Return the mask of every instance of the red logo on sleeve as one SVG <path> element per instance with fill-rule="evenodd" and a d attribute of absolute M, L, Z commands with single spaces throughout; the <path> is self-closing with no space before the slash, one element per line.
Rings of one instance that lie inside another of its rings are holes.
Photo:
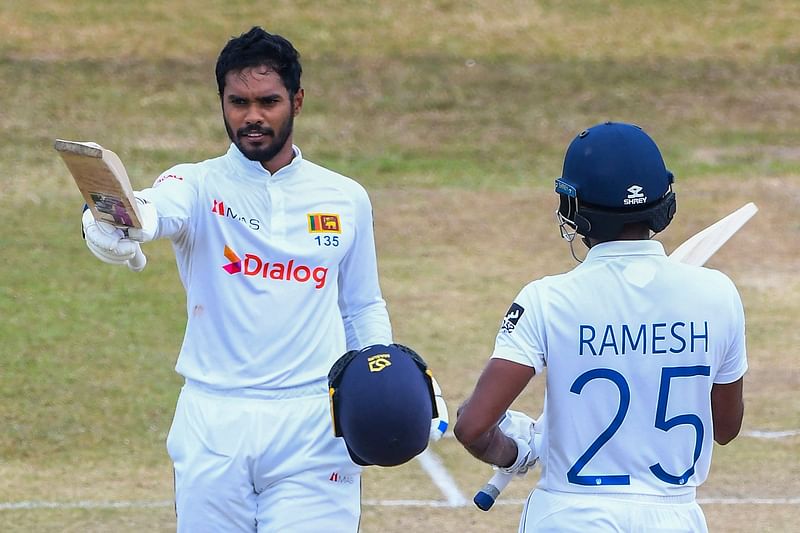
<path fill-rule="evenodd" d="M 154 187 L 159 185 L 164 182 L 168 180 L 174 180 L 183 181 L 184 177 L 173 174 L 164 174 L 160 176 L 159 176 L 154 183 Z"/>

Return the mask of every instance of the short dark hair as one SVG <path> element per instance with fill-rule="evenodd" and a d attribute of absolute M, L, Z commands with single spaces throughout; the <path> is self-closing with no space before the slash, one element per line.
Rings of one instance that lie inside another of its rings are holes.
<path fill-rule="evenodd" d="M 275 71 L 281 78 L 291 98 L 301 89 L 300 81 L 302 69 L 299 59 L 299 54 L 290 41 L 279 35 L 270 34 L 257 25 L 247 32 L 230 39 L 220 53 L 217 61 L 215 70 L 220 98 L 222 98 L 225 86 L 225 76 L 232 71 L 238 71 L 257 66 L 266 66 Z"/>

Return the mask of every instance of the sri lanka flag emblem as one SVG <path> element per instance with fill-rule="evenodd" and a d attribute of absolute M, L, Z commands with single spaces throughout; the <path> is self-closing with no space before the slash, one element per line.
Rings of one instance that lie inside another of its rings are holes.
<path fill-rule="evenodd" d="M 308 229 L 309 233 L 341 233 L 341 228 L 340 219 L 338 214 L 318 213 L 312 213 L 307 215 L 308 221 Z"/>

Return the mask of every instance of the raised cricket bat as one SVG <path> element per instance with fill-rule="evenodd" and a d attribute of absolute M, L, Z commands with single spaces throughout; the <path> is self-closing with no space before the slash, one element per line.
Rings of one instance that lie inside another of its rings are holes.
<path fill-rule="evenodd" d="M 679 262 L 695 266 L 701 266 L 721 248 L 758 210 L 757 206 L 751 202 L 733 212 L 691 237 L 680 245 L 670 254 L 670 258 Z M 473 501 L 478 508 L 487 512 L 493 505 L 500 494 L 512 479 L 514 475 L 498 471 L 492 477 L 488 483 L 474 495 Z"/>
<path fill-rule="evenodd" d="M 113 151 L 105 149 L 97 143 L 72 141 L 57 139 L 54 146 L 68 168 L 85 201 L 96 220 L 112 224 L 124 230 L 128 228 L 141 228 L 141 219 L 128 175 L 120 159 Z M 131 269 L 136 270 L 144 267 L 145 256 L 139 252 L 130 262 Z"/>
<path fill-rule="evenodd" d="M 669 257 L 682 263 L 700 267 L 723 246 L 759 209 L 754 203 L 750 202 L 696 234 L 677 247 Z"/>

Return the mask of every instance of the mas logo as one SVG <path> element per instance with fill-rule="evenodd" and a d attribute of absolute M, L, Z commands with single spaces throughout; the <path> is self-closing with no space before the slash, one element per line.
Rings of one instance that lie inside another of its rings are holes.
<path fill-rule="evenodd" d="M 329 481 L 336 483 L 345 484 L 350 484 L 354 483 L 354 476 L 352 475 L 341 474 L 337 472 L 333 472 L 329 477 Z"/>
<path fill-rule="evenodd" d="M 272 261 L 262 258 L 255 254 L 245 253 L 243 259 L 226 244 L 223 254 L 229 262 L 221 267 L 230 275 L 241 274 L 250 277 L 260 277 L 264 279 L 287 281 L 301 283 L 313 283 L 316 290 L 325 287 L 327 278 L 328 268 L 321 266 L 311 266 L 300 264 L 296 264 L 296 260 L 292 259 L 285 263 Z"/>
<path fill-rule="evenodd" d="M 341 233 L 341 228 L 340 219 L 338 214 L 317 213 L 311 213 L 307 215 L 308 223 L 308 229 L 309 233 Z"/>
<path fill-rule="evenodd" d="M 253 230 L 259 230 L 261 226 L 261 222 L 258 219 L 246 216 L 238 212 L 229 206 L 225 205 L 224 201 L 213 199 L 212 212 L 220 216 L 236 220 L 246 225 Z"/>
<path fill-rule="evenodd" d="M 382 371 L 385 367 L 391 366 L 390 355 L 388 354 L 380 354 L 369 357 L 367 361 L 370 372 L 378 372 Z"/>

